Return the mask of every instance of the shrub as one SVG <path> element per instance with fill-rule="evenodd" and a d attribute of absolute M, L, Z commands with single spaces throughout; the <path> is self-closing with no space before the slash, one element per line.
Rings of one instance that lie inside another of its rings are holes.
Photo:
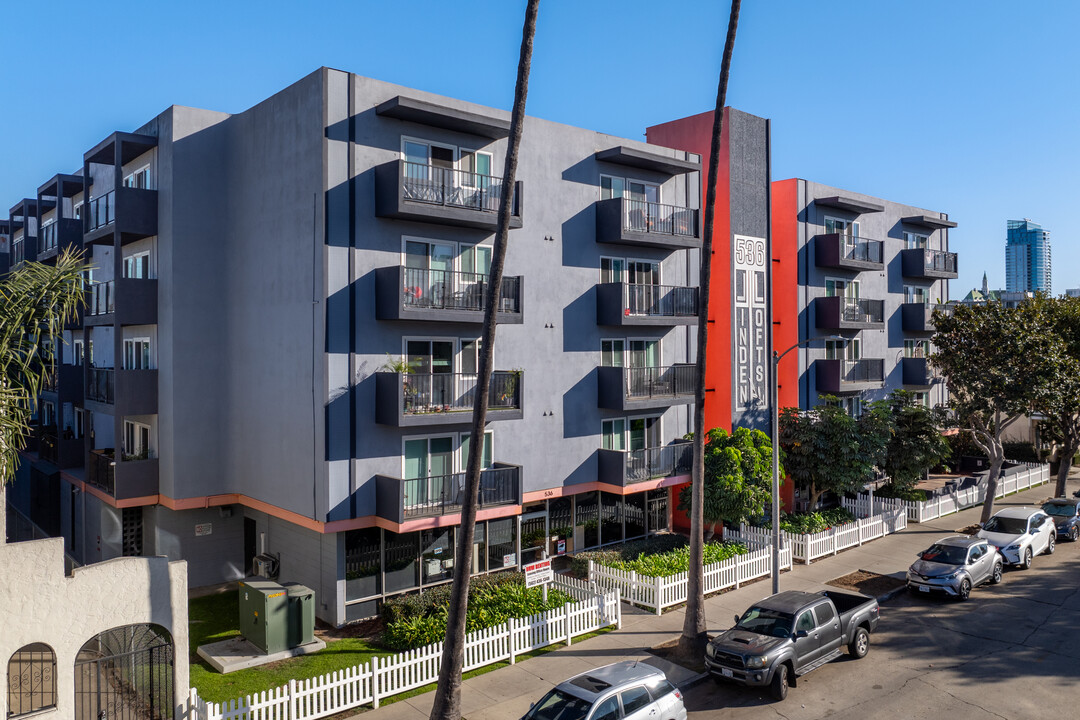
<path fill-rule="evenodd" d="M 927 499 L 927 494 L 924 490 L 898 488 L 890 484 L 886 484 L 874 492 L 875 497 L 900 499 L 905 501 L 922 502 Z"/>
<path fill-rule="evenodd" d="M 652 577 L 666 577 L 687 571 L 689 567 L 689 548 L 687 538 L 677 535 L 656 536 L 657 542 L 633 541 L 618 548 L 578 553 L 574 559 L 583 575 L 587 573 L 589 559 L 608 567 Z M 710 542 L 704 546 L 704 565 L 713 564 L 747 552 L 746 547 L 738 543 Z M 679 538 L 663 540 L 659 538 Z"/>
<path fill-rule="evenodd" d="M 1004 455 L 1008 460 L 1024 462 L 1042 462 L 1043 458 L 1041 453 L 1031 442 L 1004 442 L 1002 445 L 1004 451 Z"/>
<path fill-rule="evenodd" d="M 794 534 L 811 534 L 823 531 L 832 527 L 852 522 L 856 519 L 854 515 L 844 508 L 835 508 L 827 510 L 805 513 L 785 513 L 781 516 L 780 527 L 786 532 Z M 765 524 L 765 528 L 771 528 L 771 522 Z"/>
<path fill-rule="evenodd" d="M 600 564 L 612 566 L 612 563 L 636 559 L 643 554 L 661 554 L 688 545 L 688 539 L 681 535 L 669 533 L 631 541 L 600 550 L 585 551 L 576 553 L 571 560 L 571 572 L 578 577 L 587 577 L 588 569 L 588 563 L 590 559 Z"/>

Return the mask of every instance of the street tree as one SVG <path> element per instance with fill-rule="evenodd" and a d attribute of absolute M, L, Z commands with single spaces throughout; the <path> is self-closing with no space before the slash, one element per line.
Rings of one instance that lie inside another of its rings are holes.
<path fill-rule="evenodd" d="M 539 0 L 527 0 L 503 176 L 502 191 L 499 201 L 497 224 L 488 281 L 484 290 L 484 316 L 465 480 L 462 490 L 461 516 L 443 652 L 438 683 L 430 716 L 431 720 L 461 720 L 461 685 L 465 651 L 467 606 L 471 574 L 486 419 L 491 384 L 496 324 L 496 309 L 499 304 L 517 168 L 522 135 Z"/>
<path fill-rule="evenodd" d="M 901 492 L 910 491 L 921 480 L 928 469 L 938 464 L 949 455 L 949 445 L 943 434 L 947 421 L 943 407 L 928 408 L 916 401 L 912 393 L 898 388 L 884 402 L 889 411 L 891 428 L 881 469 L 889 478 L 889 483 L 893 489 Z"/>
<path fill-rule="evenodd" d="M 1046 314 L 1029 302 L 1011 309 L 998 301 L 975 305 L 957 305 L 949 314 L 938 309 L 934 313 L 935 332 L 930 362 L 948 383 L 951 409 L 957 426 L 970 434 L 974 442 L 991 462 L 981 521 L 986 522 L 993 513 L 994 499 L 1005 458 L 1002 441 L 1004 431 L 1045 402 L 1052 373 L 1047 372 L 1061 352 L 1061 341 L 1055 338 Z"/>
<path fill-rule="evenodd" d="M 766 505 L 771 502 L 771 469 L 772 447 L 770 439 L 764 432 L 738 427 L 730 434 L 722 428 L 711 429 L 705 438 L 703 521 L 710 526 L 710 535 L 714 533 L 716 524 L 724 523 L 736 525 L 754 516 L 762 516 Z M 690 487 L 684 487 L 679 494 L 679 509 L 688 512 L 692 510 L 692 492 Z"/>
<path fill-rule="evenodd" d="M 736 36 L 741 0 L 732 0 L 722 59 L 713 121 L 707 180 L 702 249 L 700 255 L 698 329 L 697 336 L 694 428 L 697 432 L 693 444 L 692 483 L 692 509 L 690 516 L 689 568 L 683 629 L 675 654 L 685 661 L 697 662 L 702 655 L 708 642 L 704 604 L 704 577 L 703 573 L 704 553 L 704 470 L 706 354 L 709 319 L 712 250 L 720 144 L 723 126 L 724 109 L 733 48 Z"/>
<path fill-rule="evenodd" d="M 0 510 L 6 507 L 6 485 L 14 480 L 20 452 L 25 446 L 40 390 L 55 362 L 53 353 L 65 323 L 74 318 L 83 300 L 82 275 L 85 269 L 80 253 L 63 251 L 53 266 L 27 262 L 0 281 Z M 0 543 L 6 538 L 6 513 L 0 512 Z"/>
<path fill-rule="evenodd" d="M 883 402 L 869 404 L 858 418 L 850 415 L 827 395 L 824 403 L 806 411 L 795 408 L 783 408 L 780 417 L 780 440 L 787 470 L 798 487 L 807 492 L 810 510 L 816 507 L 822 495 L 827 492 L 840 494 L 860 491 L 884 461 L 888 442 L 892 432 L 892 421 L 889 407 Z"/>

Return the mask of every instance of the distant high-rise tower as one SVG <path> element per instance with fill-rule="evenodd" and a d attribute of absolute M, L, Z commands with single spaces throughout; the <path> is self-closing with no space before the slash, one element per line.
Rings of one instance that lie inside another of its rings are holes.
<path fill-rule="evenodd" d="M 1006 290 L 1010 292 L 1052 292 L 1051 277 L 1051 251 L 1049 231 L 1044 230 L 1037 224 L 1025 218 L 1021 221 L 1007 220 L 1006 268 Z"/>

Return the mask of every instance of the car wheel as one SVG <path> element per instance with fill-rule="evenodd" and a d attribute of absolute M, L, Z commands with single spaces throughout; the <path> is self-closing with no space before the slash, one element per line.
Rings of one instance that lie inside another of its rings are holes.
<path fill-rule="evenodd" d="M 788 669 L 787 665 L 782 664 L 777 667 L 770 684 L 770 690 L 773 697 L 779 701 L 783 701 L 787 696 L 789 684 L 788 679 Z"/>
<path fill-rule="evenodd" d="M 865 658 L 869 650 L 869 633 L 863 626 L 856 629 L 855 635 L 848 647 L 849 654 L 857 659 Z"/>
<path fill-rule="evenodd" d="M 1051 534 L 1047 545 L 1046 554 L 1053 554 L 1055 550 L 1056 546 L 1056 534 Z"/>
<path fill-rule="evenodd" d="M 1070 530 L 1069 535 L 1069 539 L 1074 542 L 1080 537 L 1080 530 L 1077 526 L 1073 526 Z"/>
<path fill-rule="evenodd" d="M 966 578 L 961 581 L 958 591 L 958 600 L 965 601 L 969 599 L 971 590 L 972 588 L 970 580 Z"/>
<path fill-rule="evenodd" d="M 1032 562 L 1032 551 L 1029 545 L 1029 547 L 1025 549 L 1024 554 L 1022 560 L 1020 564 L 1021 569 L 1027 570 L 1031 568 Z"/>
<path fill-rule="evenodd" d="M 1002 564 L 999 562 L 995 563 L 991 580 L 991 584 L 997 584 L 1001 583 L 1003 570 Z"/>

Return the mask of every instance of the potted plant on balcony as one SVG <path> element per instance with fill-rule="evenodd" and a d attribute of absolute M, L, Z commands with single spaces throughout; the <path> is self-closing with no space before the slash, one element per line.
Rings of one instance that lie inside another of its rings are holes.
<path fill-rule="evenodd" d="M 413 364 L 404 357 L 395 357 L 387 353 L 387 359 L 379 369 L 386 372 L 397 374 L 402 376 L 402 384 L 404 404 L 404 411 L 407 413 L 413 412 L 419 390 L 414 386 L 409 377 L 413 372 Z"/>

